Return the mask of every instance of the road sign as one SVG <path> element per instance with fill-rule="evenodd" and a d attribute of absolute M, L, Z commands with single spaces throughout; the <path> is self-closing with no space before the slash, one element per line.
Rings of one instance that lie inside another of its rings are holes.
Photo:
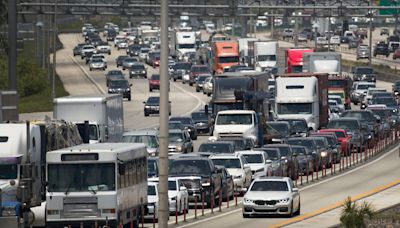
<path fill-rule="evenodd" d="M 400 6 L 400 1 L 394 0 L 380 0 L 379 2 L 379 6 Z M 380 15 L 395 15 L 400 13 L 400 11 L 396 9 L 383 9 L 381 10 L 380 11 Z"/>

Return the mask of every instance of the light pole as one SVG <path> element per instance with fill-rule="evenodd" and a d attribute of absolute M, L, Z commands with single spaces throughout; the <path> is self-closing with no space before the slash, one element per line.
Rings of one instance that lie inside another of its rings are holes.
<path fill-rule="evenodd" d="M 292 15 L 295 16 L 295 25 L 294 34 L 295 32 L 294 36 L 295 34 L 294 39 L 294 43 L 295 47 L 298 47 L 298 40 L 299 26 L 298 17 L 302 15 L 302 12 L 300 11 L 298 12 L 293 12 Z"/>
<path fill-rule="evenodd" d="M 55 88 L 56 62 L 56 52 L 57 47 L 56 43 L 57 31 L 57 0 L 55 0 L 54 5 L 54 12 L 53 31 L 53 65 L 52 70 L 53 68 L 52 75 L 52 92 L 51 94 L 53 100 L 56 97 Z"/>
<path fill-rule="evenodd" d="M 169 86 L 168 63 L 169 48 L 168 47 L 168 0 L 161 0 L 161 14 L 160 18 L 161 32 L 161 45 L 160 68 L 160 120 L 159 118 L 160 125 L 159 134 L 160 146 L 159 161 L 160 165 L 159 176 L 159 222 L 158 224 L 160 228 L 167 228 L 168 226 L 169 211 L 168 204 L 169 203 L 168 198 L 168 134 L 169 128 L 168 124 L 169 112 Z"/>
<path fill-rule="evenodd" d="M 368 15 L 369 21 L 369 59 L 368 57 L 369 61 L 369 66 L 373 65 L 372 64 L 372 26 L 373 12 L 370 8 L 368 11 L 367 17 Z M 372 5 L 371 4 L 371 0 L 368 0 L 368 6 Z"/>

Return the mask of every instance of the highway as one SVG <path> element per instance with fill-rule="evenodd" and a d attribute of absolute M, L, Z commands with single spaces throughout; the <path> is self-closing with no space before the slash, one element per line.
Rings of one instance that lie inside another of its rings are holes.
<path fill-rule="evenodd" d="M 349 172 L 305 187 L 301 189 L 302 214 L 312 212 L 328 206 L 344 199 L 348 196 L 354 196 L 382 185 L 400 179 L 400 173 L 395 171 L 400 169 L 400 165 L 397 150 L 389 154 L 385 155 L 366 166 L 357 168 Z M 105 77 L 107 70 L 116 69 L 115 58 L 119 55 L 125 55 L 125 50 L 112 49 L 112 54 L 107 57 L 109 68 L 105 71 L 89 71 L 88 67 L 79 56 L 73 57 L 72 50 L 77 43 L 82 43 L 83 39 L 80 34 L 61 34 L 60 39 L 65 47 L 57 53 L 57 72 L 60 76 L 67 91 L 72 95 L 89 95 L 107 93 Z M 132 101 L 124 100 L 124 120 L 126 129 L 140 129 L 158 126 L 159 121 L 158 116 L 143 117 L 143 102 L 150 96 L 157 96 L 158 92 L 149 92 L 147 79 L 127 79 L 133 84 L 132 91 Z M 191 223 L 187 223 L 182 226 L 199 227 L 266 227 L 288 219 L 286 218 L 263 218 L 243 219 L 241 213 L 241 207 L 224 214 L 214 212 L 219 217 L 211 217 Z M 208 102 L 209 98 L 201 93 L 196 93 L 194 87 L 171 81 L 170 97 L 172 108 L 172 116 L 188 115 L 193 111 L 200 109 Z M 378 81 L 376 86 L 391 90 L 391 83 Z M 201 143 L 207 140 L 208 136 L 201 136 L 195 142 L 195 151 Z M 147 66 L 148 76 L 157 72 L 157 69 Z M 291 46 L 292 44 L 285 42 L 280 42 L 280 47 Z M 188 216 L 193 216 L 193 209 Z M 170 218 L 170 224 L 175 223 Z M 127 69 L 124 74 L 128 75 Z"/>

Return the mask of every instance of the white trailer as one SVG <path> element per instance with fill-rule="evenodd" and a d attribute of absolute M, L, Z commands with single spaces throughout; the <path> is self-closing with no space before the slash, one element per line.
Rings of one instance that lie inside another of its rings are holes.
<path fill-rule="evenodd" d="M 331 75 L 340 76 L 342 76 L 342 69 L 341 65 L 342 61 L 340 53 L 330 52 L 316 52 L 312 53 L 304 53 L 303 56 L 303 72 L 316 73 L 327 73 Z"/>
<path fill-rule="evenodd" d="M 171 55 L 176 57 L 181 60 L 182 60 L 185 53 L 192 52 L 196 52 L 196 33 L 192 31 L 173 31 L 171 35 L 170 36 L 170 53 Z"/>
<path fill-rule="evenodd" d="M 319 126 L 320 109 L 319 104 L 319 97 L 318 79 L 314 76 L 309 77 L 280 77 L 276 78 L 276 86 L 275 111 L 278 118 L 279 119 L 302 118 L 306 120 L 309 128 L 316 130 Z"/>
<path fill-rule="evenodd" d="M 54 99 L 54 106 L 53 115 L 54 119 L 62 119 L 66 121 L 75 123 L 81 132 L 84 129 L 85 121 L 88 121 L 89 127 L 89 131 L 90 143 L 105 142 L 121 142 L 124 128 L 123 105 L 122 96 L 119 94 L 110 94 L 106 95 L 80 96 L 69 96 Z"/>
<path fill-rule="evenodd" d="M 141 211 L 141 206 L 147 208 L 147 153 L 144 143 L 104 143 L 91 145 L 86 144 L 54 151 L 48 152 L 46 156 L 47 162 L 46 168 L 47 172 L 46 207 L 46 226 L 52 226 L 93 227 L 107 225 L 111 227 L 117 227 L 133 223 L 136 228 Z"/>
<path fill-rule="evenodd" d="M 47 151 L 80 144 L 83 143 L 77 128 L 74 124 L 67 123 L 60 121 L 44 121 L 46 122 L 24 123 L 6 123 L 0 124 L 0 221 L 1 227 L 19 227 L 20 220 L 31 221 L 29 225 L 40 226 L 44 226 L 44 215 L 44 207 L 42 207 L 45 195 L 45 157 Z"/>
<path fill-rule="evenodd" d="M 258 40 L 257 38 L 253 38 L 249 37 L 247 38 L 238 38 L 239 50 L 240 58 L 242 63 L 247 65 L 249 61 L 249 47 L 248 45 L 249 41 L 253 41 L 253 42 Z"/>
<path fill-rule="evenodd" d="M 254 56 L 255 70 L 261 72 L 261 71 L 265 71 L 265 69 L 275 67 L 277 64 L 277 58 L 278 42 L 276 41 L 258 41 L 254 43 Z"/>

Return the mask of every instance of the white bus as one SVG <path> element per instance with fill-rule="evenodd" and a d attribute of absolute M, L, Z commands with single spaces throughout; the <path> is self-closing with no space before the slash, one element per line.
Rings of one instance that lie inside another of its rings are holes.
<path fill-rule="evenodd" d="M 84 144 L 46 153 L 47 168 L 46 217 L 47 227 L 58 226 L 98 226 L 107 224 L 112 227 L 132 222 L 138 224 L 141 207 L 146 208 L 147 202 L 147 152 L 144 144 L 138 143 L 105 143 L 101 144 Z"/>

